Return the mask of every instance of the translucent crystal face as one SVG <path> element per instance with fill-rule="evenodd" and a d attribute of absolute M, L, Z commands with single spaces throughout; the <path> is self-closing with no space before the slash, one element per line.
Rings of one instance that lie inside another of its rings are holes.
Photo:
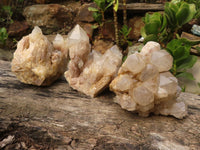
<path fill-rule="evenodd" d="M 89 39 L 85 31 L 78 25 L 76 25 L 74 29 L 68 34 L 69 54 L 70 58 L 69 67 L 68 65 L 69 70 L 65 72 L 65 77 L 71 87 L 83 93 L 92 97 L 96 96 L 100 92 L 107 87 L 116 74 L 121 63 L 122 58 L 122 54 L 117 46 L 114 46 L 109 49 L 103 54 L 94 50 L 92 51 L 91 52 L 91 47 L 89 41 Z"/>
<path fill-rule="evenodd" d="M 89 38 L 87 34 L 80 26 L 80 25 L 77 24 L 68 35 L 68 39 L 71 41 L 78 41 L 76 42 L 82 41 L 89 42 Z"/>

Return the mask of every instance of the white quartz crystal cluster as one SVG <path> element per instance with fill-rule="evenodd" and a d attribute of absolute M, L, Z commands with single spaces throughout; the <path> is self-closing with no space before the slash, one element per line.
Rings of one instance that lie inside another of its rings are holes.
<path fill-rule="evenodd" d="M 18 42 L 17 49 L 14 54 L 14 56 L 11 65 L 12 65 L 11 69 L 15 74 L 20 81 L 24 83 L 29 84 L 40 86 L 44 86 L 49 85 L 58 78 L 63 75 L 64 71 L 66 70 L 67 62 L 68 49 L 66 46 L 66 42 L 61 35 L 57 35 L 54 41 L 53 40 L 53 44 L 49 42 L 47 38 L 42 33 L 42 32 L 40 28 L 36 26 L 33 30 L 32 33 L 24 37 Z"/>
<path fill-rule="evenodd" d="M 177 80 L 169 71 L 172 66 L 173 60 L 172 56 L 164 50 L 160 50 L 160 45 L 155 42 L 148 42 L 143 48 L 140 53 L 136 53 L 129 55 L 125 62 L 122 65 L 122 53 L 116 45 L 107 50 L 104 54 L 94 50 L 91 50 L 89 39 L 85 31 L 77 24 L 74 29 L 69 33 L 67 39 L 63 39 L 62 35 L 57 35 L 55 39 L 51 44 L 43 34 L 39 27 L 35 27 L 31 34 L 22 38 L 19 42 L 12 61 L 12 70 L 20 81 L 29 84 L 40 86 L 50 85 L 54 81 L 64 74 L 64 76 L 71 87 L 89 96 L 94 97 L 98 95 L 103 90 L 110 85 L 110 89 L 116 93 L 116 101 L 124 109 L 137 112 L 142 116 L 147 116 L 152 112 L 156 114 L 168 115 L 172 115 L 180 119 L 184 117 L 187 113 L 186 107 L 185 103 L 177 100 L 180 90 L 178 86 Z M 69 64 L 67 58 L 69 54 Z"/>
<path fill-rule="evenodd" d="M 124 62 L 119 70 L 117 77 L 112 81 L 110 85 L 110 89 L 116 93 L 116 102 L 121 105 L 122 108 L 130 111 L 134 111 L 138 112 L 142 116 L 148 116 L 152 112 L 156 114 L 168 115 L 172 115 L 177 118 L 183 118 L 187 113 L 187 108 L 184 102 L 178 101 L 177 98 L 180 92 L 180 88 L 178 87 L 178 83 L 176 78 L 168 71 L 172 66 L 173 60 L 172 56 L 165 50 L 160 50 L 160 45 L 155 42 L 148 42 L 142 49 L 140 53 L 136 53 L 129 55 L 125 62 Z"/>
<path fill-rule="evenodd" d="M 106 51 L 103 55 L 97 51 L 93 50 L 91 52 L 91 46 L 89 42 L 89 39 L 85 31 L 78 25 L 68 34 L 68 41 L 67 41 L 69 48 L 69 53 L 70 61 L 68 66 L 68 70 L 66 71 L 64 75 L 70 86 L 75 89 L 92 97 L 94 97 L 98 94 L 104 89 L 109 86 L 109 84 L 115 76 L 121 64 L 122 56 L 122 54 L 116 45 Z"/>

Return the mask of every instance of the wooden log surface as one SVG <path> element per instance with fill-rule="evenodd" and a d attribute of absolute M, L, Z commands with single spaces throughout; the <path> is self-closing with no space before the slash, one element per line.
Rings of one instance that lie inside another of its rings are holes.
<path fill-rule="evenodd" d="M 160 11 L 164 10 L 164 4 L 158 4 L 144 3 L 130 3 L 126 5 L 126 9 L 128 10 L 139 11 Z M 123 8 L 123 4 L 119 4 L 119 10 L 122 10 Z"/>
<path fill-rule="evenodd" d="M 48 87 L 38 87 L 24 84 L 19 82 L 10 70 L 10 62 L 0 61 L 0 149 L 45 149 L 56 149 L 60 150 L 67 149 L 82 149 L 88 150 L 92 149 L 99 150 L 107 149 L 128 150 L 141 149 L 146 150 L 150 149 L 155 150 L 159 149 L 164 150 L 187 150 L 191 149 L 196 150 L 200 149 L 200 97 L 189 93 L 182 93 L 179 98 L 185 101 L 188 105 L 188 116 L 182 120 L 169 116 L 158 116 L 152 115 L 147 118 L 140 117 L 136 114 L 121 109 L 119 105 L 114 103 L 113 100 L 115 95 L 108 90 L 104 92 L 96 98 L 90 98 L 70 88 L 64 78 L 58 80 L 52 85 Z"/>

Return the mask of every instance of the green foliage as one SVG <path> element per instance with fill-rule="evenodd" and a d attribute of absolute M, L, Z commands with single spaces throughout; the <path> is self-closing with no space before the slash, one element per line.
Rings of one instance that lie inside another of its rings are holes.
<path fill-rule="evenodd" d="M 5 27 L 1 28 L 0 29 L 0 43 L 1 45 L 5 45 L 5 43 L 8 37 L 8 35 L 7 31 Z"/>
<path fill-rule="evenodd" d="M 167 46 L 166 50 L 172 55 L 174 59 L 173 62 L 173 66 L 171 70 L 172 73 L 177 77 L 183 77 L 192 80 L 194 80 L 194 78 L 192 74 L 187 72 L 187 69 L 191 68 L 196 63 L 197 59 L 197 57 L 193 55 L 190 55 L 191 44 L 188 43 L 186 44 L 183 39 L 174 39 L 168 43 Z"/>
<path fill-rule="evenodd" d="M 157 12 L 151 15 L 147 13 L 146 14 L 144 18 L 143 19 L 143 20 L 145 24 L 144 28 L 142 28 L 141 33 L 141 34 L 145 39 L 145 43 L 149 41 L 156 41 L 160 43 L 161 43 L 165 42 L 167 37 L 166 34 L 167 36 L 166 28 L 167 24 L 167 20 L 165 16 Z"/>
<path fill-rule="evenodd" d="M 112 1 L 116 3 L 115 4 L 114 8 L 113 8 L 116 13 L 118 10 L 119 4 L 119 0 L 114 0 Z"/>
<path fill-rule="evenodd" d="M 97 6 L 97 8 L 93 7 L 89 7 L 88 10 L 93 12 L 93 17 L 97 23 L 97 24 L 94 25 L 93 28 L 100 28 L 100 32 L 101 32 L 105 21 L 104 14 L 107 9 L 113 4 L 113 0 L 94 0 L 94 1 Z M 103 34 L 101 33 L 100 34 L 101 37 L 103 37 Z"/>
<path fill-rule="evenodd" d="M 123 25 L 123 26 L 119 32 L 120 32 L 121 39 L 120 42 L 121 45 L 127 45 L 131 46 L 132 44 L 133 43 L 128 40 L 128 36 L 130 33 L 132 29 L 133 28 L 129 28 L 127 25 Z"/>
<path fill-rule="evenodd" d="M 97 6 L 97 8 L 93 7 L 89 7 L 88 10 L 93 12 L 93 16 L 96 22 L 100 24 L 101 23 L 104 16 L 105 11 L 113 4 L 113 0 L 94 0 L 94 1 Z"/>
<path fill-rule="evenodd" d="M 147 13 L 143 19 L 145 25 L 143 29 L 142 27 L 141 34 L 145 39 L 145 42 L 152 41 L 156 41 L 160 43 L 163 47 L 166 47 L 166 44 L 173 39 L 176 35 L 179 29 L 185 24 L 192 20 L 197 12 L 194 4 L 189 4 L 185 2 L 178 0 L 173 0 L 169 3 L 165 3 L 164 15 L 157 12 L 152 14 L 151 15 Z"/>
<path fill-rule="evenodd" d="M 194 4 L 189 4 L 185 2 L 177 2 L 177 0 L 172 0 L 172 2 L 168 3 L 165 4 L 165 14 L 167 18 L 167 23 L 168 21 L 169 27 L 173 30 L 171 31 L 176 31 L 181 27 L 188 22 L 193 19 L 196 13 L 196 8 Z"/>
<path fill-rule="evenodd" d="M 190 4 L 194 4 L 196 7 L 196 11 L 197 9 L 195 16 L 195 18 L 199 18 L 200 16 L 200 0 L 181 0 L 184 1 Z"/>
<path fill-rule="evenodd" d="M 2 16 L 6 16 L 4 17 L 0 17 L 0 22 L 5 22 L 6 24 L 7 25 L 8 25 L 12 23 L 13 23 L 12 17 L 13 13 L 11 9 L 11 6 L 2 6 L 1 11 Z"/>
<path fill-rule="evenodd" d="M 191 46 L 198 44 L 200 41 L 195 41 L 195 42 L 187 40 L 188 39 L 181 39 L 177 33 L 180 28 L 194 18 L 197 12 L 194 4 L 189 4 L 186 2 L 182 0 L 172 0 L 171 2 L 167 3 L 165 3 L 164 13 L 163 14 L 157 13 L 157 12 L 150 15 L 151 14 L 146 14 L 143 20 L 145 24 L 144 28 L 142 28 L 141 33 L 141 34 L 144 38 L 144 43 L 148 42 L 149 41 L 155 41 L 160 43 L 162 47 L 166 48 L 169 53 L 173 56 L 173 66 L 171 70 L 172 73 L 177 77 L 183 77 L 191 80 L 195 80 L 192 74 L 187 72 L 187 69 L 191 68 L 196 62 L 198 57 L 191 55 L 190 56 L 190 52 Z"/>

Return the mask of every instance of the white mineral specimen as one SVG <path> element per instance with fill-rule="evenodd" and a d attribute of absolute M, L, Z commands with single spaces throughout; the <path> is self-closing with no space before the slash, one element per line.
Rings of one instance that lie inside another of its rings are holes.
<path fill-rule="evenodd" d="M 67 61 L 65 55 L 67 56 L 67 48 L 65 47 L 65 43 L 61 36 L 57 37 L 55 41 L 53 46 L 42 33 L 41 29 L 39 27 L 35 27 L 32 32 L 32 33 L 27 36 L 24 37 L 18 42 L 17 49 L 14 54 L 14 57 L 11 64 L 12 65 L 11 69 L 15 74 L 20 81 L 24 83 L 29 84 L 40 86 L 44 86 L 49 85 L 63 74 L 66 69 Z M 66 54 L 63 53 L 65 52 Z"/>
<path fill-rule="evenodd" d="M 122 54 L 116 45 L 106 51 L 104 54 L 102 54 L 94 50 L 91 53 L 91 47 L 89 43 L 89 39 L 87 35 L 83 29 L 78 25 L 69 33 L 68 40 L 70 61 L 68 67 L 69 70 L 65 72 L 65 77 L 71 87 L 92 97 L 94 97 L 104 89 L 108 86 L 111 81 L 115 76 L 121 64 L 122 56 Z"/>
<path fill-rule="evenodd" d="M 129 56 L 128 57 L 119 70 L 118 75 L 110 84 L 110 89 L 116 93 L 116 102 L 121 105 L 122 108 L 130 111 L 134 111 L 138 112 L 142 116 L 148 116 L 152 112 L 156 113 L 154 114 L 171 115 L 180 119 L 187 115 L 187 107 L 184 102 L 178 101 L 176 100 L 180 93 L 177 79 L 168 71 L 172 66 L 173 60 L 172 56 L 164 50 L 160 50 L 160 45 L 155 42 L 148 42 L 142 49 L 141 53 L 135 53 Z"/>

